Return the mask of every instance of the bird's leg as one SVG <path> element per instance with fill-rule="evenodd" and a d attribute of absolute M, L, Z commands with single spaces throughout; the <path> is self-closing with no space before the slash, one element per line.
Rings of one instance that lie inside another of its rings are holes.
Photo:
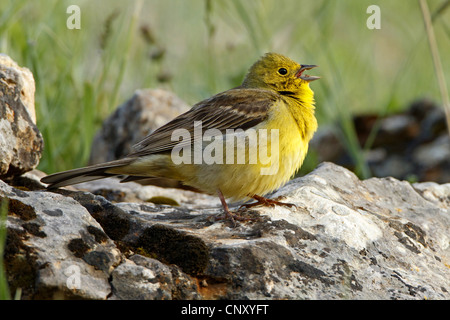
<path fill-rule="evenodd" d="M 245 221 L 252 220 L 254 219 L 242 217 L 237 214 L 231 212 L 226 202 L 225 198 L 220 190 L 217 190 L 218 195 L 225 213 L 223 217 L 220 217 L 220 216 L 215 219 L 219 220 L 228 219 L 232 221 L 236 227 L 236 221 L 234 220 Z"/>
<path fill-rule="evenodd" d="M 269 199 L 261 196 L 255 195 L 249 196 L 257 201 L 256 202 L 248 204 L 243 204 L 240 208 L 244 207 L 246 208 L 250 208 L 252 207 L 261 205 L 262 206 L 274 207 L 277 205 L 290 207 L 296 207 L 295 204 L 282 202 L 275 200 Z"/>

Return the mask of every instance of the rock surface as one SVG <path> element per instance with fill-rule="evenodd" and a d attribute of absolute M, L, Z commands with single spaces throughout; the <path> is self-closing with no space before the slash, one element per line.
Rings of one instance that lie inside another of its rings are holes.
<path fill-rule="evenodd" d="M 40 159 L 43 147 L 43 139 L 41 134 L 35 124 L 36 120 L 34 105 L 34 98 L 35 88 L 33 76 L 28 69 L 19 67 L 11 58 L 4 54 L 0 54 L 0 178 L 5 178 L 15 176 L 34 169 L 38 164 Z"/>
<path fill-rule="evenodd" d="M 236 227 L 229 221 L 215 221 L 214 216 L 221 212 L 217 198 L 184 190 L 166 189 L 159 195 L 155 186 L 140 186 L 144 191 L 133 196 L 127 195 L 133 187 L 118 189 L 116 184 L 84 184 L 77 187 L 99 193 L 62 189 L 55 193 L 9 186 L 0 181 L 0 197 L 9 199 L 8 236 L 6 247 L 6 268 L 12 292 L 20 286 L 24 299 L 64 297 L 94 299 L 450 299 L 450 184 L 422 183 L 412 184 L 391 178 L 374 178 L 361 181 L 349 170 L 325 162 L 310 174 L 292 181 L 272 195 L 297 205 L 296 209 L 256 207 L 239 213 L 254 220 L 238 223 Z M 150 203 L 148 198 L 174 200 L 179 206 Z"/>
<path fill-rule="evenodd" d="M 7 226 L 7 238 L 5 252 L 5 266 L 8 271 L 10 285 L 13 289 L 22 288 L 22 298 L 48 299 L 69 298 L 106 299 L 111 290 L 108 278 L 113 269 L 120 261 L 120 252 L 85 208 L 71 198 L 49 192 L 25 192 L 8 186 L 0 181 L 2 185 L 0 193 L 3 201 L 7 199 L 9 207 Z"/>

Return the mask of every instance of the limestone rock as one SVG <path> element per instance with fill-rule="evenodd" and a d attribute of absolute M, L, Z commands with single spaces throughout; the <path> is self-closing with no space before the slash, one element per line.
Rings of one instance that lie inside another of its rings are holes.
<path fill-rule="evenodd" d="M 113 269 L 121 260 L 120 252 L 85 208 L 71 198 L 48 192 L 29 192 L 10 187 L 0 180 L 0 200 L 8 201 L 9 209 L 7 224 L 7 235 L 5 253 L 5 264 L 8 279 L 13 295 L 17 288 L 22 288 L 22 299 L 59 299 L 63 298 L 106 299 L 111 292 L 108 278 Z"/>
<path fill-rule="evenodd" d="M 5 82 L 10 85 L 14 85 L 18 86 L 16 91 L 20 93 L 20 99 L 23 104 L 28 112 L 30 116 L 33 123 L 36 123 L 35 102 L 35 83 L 33 75 L 28 68 L 21 67 L 14 61 L 10 57 L 5 54 L 0 54 L 0 67 L 2 74 L 2 82 Z"/>
<path fill-rule="evenodd" d="M 197 293 L 197 287 L 195 282 L 185 275 L 175 266 L 168 266 L 155 259 L 145 257 L 137 254 L 132 256 L 117 267 L 112 273 L 112 279 L 111 283 L 113 294 L 109 299 L 116 300 L 124 299 L 143 300 L 165 300 L 177 298 L 180 299 L 195 299 L 200 297 Z M 187 281 L 189 290 L 185 289 Z"/>
<path fill-rule="evenodd" d="M 57 272 L 71 265 L 77 265 L 86 278 L 82 282 L 85 289 L 73 294 L 86 299 L 365 299 L 450 299 L 450 188 L 449 184 L 423 183 L 412 184 L 392 178 L 374 178 L 362 181 L 348 170 L 330 163 L 324 163 L 308 175 L 293 180 L 270 197 L 295 204 L 297 208 L 275 207 L 255 207 L 250 210 L 239 210 L 241 215 L 253 219 L 234 226 L 230 221 L 216 221 L 214 217 L 222 211 L 213 200 L 208 206 L 206 194 L 203 205 L 196 206 L 178 198 L 180 206 L 152 203 L 136 197 L 136 202 L 109 201 L 102 196 L 83 191 L 60 189 L 57 194 L 41 191 L 24 191 L 0 184 L 1 197 L 12 199 L 14 205 L 8 218 L 8 233 L 20 240 L 7 242 L 7 269 L 10 281 L 15 274 L 38 280 L 38 285 L 29 287 L 27 297 L 55 296 L 38 294 L 44 292 L 73 292 L 63 288 L 66 278 L 57 276 Z M 21 270 L 11 269 L 11 256 L 13 262 L 21 257 L 31 262 Z M 165 192 L 186 192 L 183 197 L 198 195 L 184 190 L 166 188 Z M 52 270 L 55 280 L 42 276 L 43 270 Z M 97 292 L 93 288 L 93 282 L 97 283 Z M 72 250 L 67 246 L 73 242 Z"/>
<path fill-rule="evenodd" d="M 19 67 L 13 60 L 4 54 L 0 54 L 0 178 L 4 178 L 19 175 L 35 168 L 38 164 L 41 156 L 43 145 L 43 139 L 41 134 L 35 125 L 36 119 L 34 105 L 34 95 L 35 89 L 33 76 L 28 69 Z"/>

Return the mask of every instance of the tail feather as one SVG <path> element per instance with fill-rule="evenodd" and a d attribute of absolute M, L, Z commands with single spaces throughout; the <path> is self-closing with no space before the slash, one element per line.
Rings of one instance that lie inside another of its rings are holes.
<path fill-rule="evenodd" d="M 53 189 L 83 182 L 86 182 L 119 175 L 119 173 L 112 173 L 106 172 L 113 168 L 117 169 L 119 167 L 128 165 L 136 159 L 132 158 L 126 158 L 122 159 L 113 161 L 90 166 L 81 168 L 74 169 L 49 175 L 41 179 L 41 182 L 48 184 L 47 189 Z"/>

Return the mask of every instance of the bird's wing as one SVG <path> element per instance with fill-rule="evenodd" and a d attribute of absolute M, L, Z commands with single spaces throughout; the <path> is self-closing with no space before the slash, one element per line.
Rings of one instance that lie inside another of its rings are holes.
<path fill-rule="evenodd" d="M 267 90 L 243 88 L 236 88 L 218 94 L 195 105 L 189 110 L 153 132 L 138 143 L 133 146 L 134 151 L 129 154 L 128 157 L 137 157 L 170 151 L 176 145 L 181 146 L 178 140 L 172 142 L 172 133 L 177 129 L 184 129 L 188 131 L 190 135 L 190 140 L 186 141 L 187 144 L 192 144 L 195 138 L 194 133 L 194 122 L 201 121 L 202 133 L 206 130 L 214 128 L 220 130 L 224 133 L 226 129 L 241 129 L 245 130 L 267 119 L 270 107 L 280 98 L 278 94 Z"/>

